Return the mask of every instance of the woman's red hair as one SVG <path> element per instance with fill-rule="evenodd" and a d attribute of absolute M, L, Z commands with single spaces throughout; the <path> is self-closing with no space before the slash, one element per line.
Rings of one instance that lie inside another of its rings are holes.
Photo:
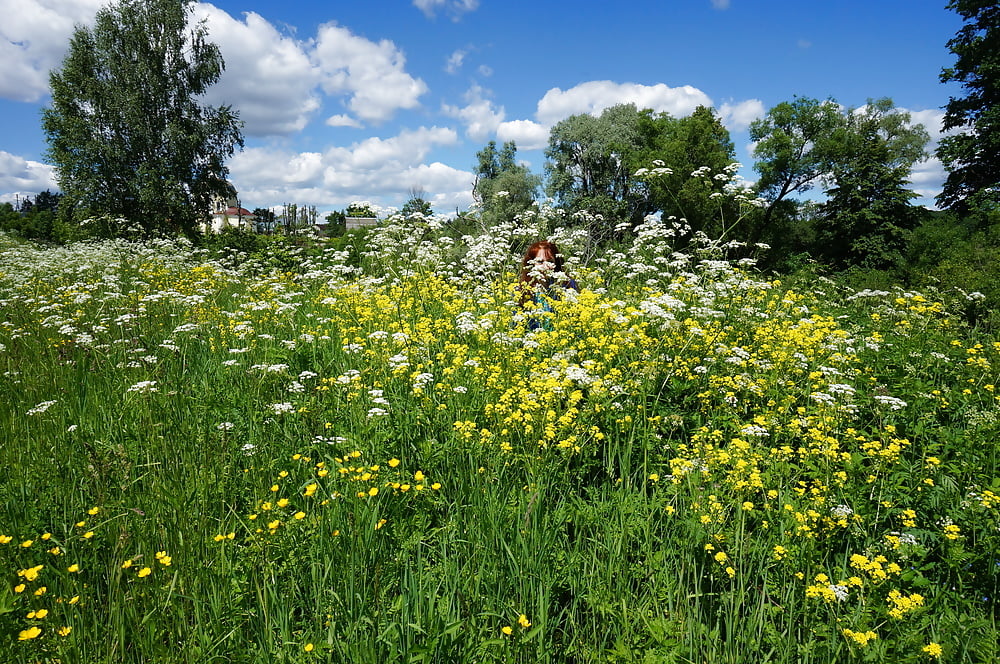
<path fill-rule="evenodd" d="M 556 272 L 563 272 L 564 262 L 564 258 L 555 244 L 549 241 L 539 241 L 530 245 L 523 256 L 520 277 L 520 282 L 528 282 L 532 280 L 530 276 L 531 266 L 530 262 L 537 258 L 538 254 L 545 250 L 552 256 Z"/>

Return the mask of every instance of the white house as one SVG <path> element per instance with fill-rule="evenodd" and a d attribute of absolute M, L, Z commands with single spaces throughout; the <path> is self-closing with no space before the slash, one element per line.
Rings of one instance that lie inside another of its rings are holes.
<path fill-rule="evenodd" d="M 217 209 L 212 212 L 210 220 L 204 232 L 218 233 L 230 228 L 249 231 L 253 232 L 256 231 L 256 217 L 249 211 L 244 208 L 233 205 L 221 209 Z"/>

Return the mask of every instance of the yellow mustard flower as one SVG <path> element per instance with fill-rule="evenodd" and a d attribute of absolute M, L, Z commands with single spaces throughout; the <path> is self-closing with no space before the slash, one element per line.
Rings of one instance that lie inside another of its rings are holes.
<path fill-rule="evenodd" d="M 922 651 L 931 657 L 936 658 L 940 658 L 943 652 L 942 648 L 937 642 L 932 642 L 922 648 Z"/>

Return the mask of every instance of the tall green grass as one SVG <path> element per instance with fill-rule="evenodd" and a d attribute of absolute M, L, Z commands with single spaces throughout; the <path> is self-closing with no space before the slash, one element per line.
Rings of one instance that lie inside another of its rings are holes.
<path fill-rule="evenodd" d="M 672 255 L 665 227 L 650 223 L 622 253 L 570 264 L 583 288 L 558 300 L 551 330 L 528 332 L 512 291 L 518 229 L 457 243 L 442 229 L 409 221 L 386 227 L 367 258 L 329 251 L 300 256 L 297 271 L 272 270 L 260 262 L 213 259 L 184 245 L 101 243 L 42 250 L 6 241 L 0 256 L 0 374 L 0 574 L 0 654 L 9 662 L 693 662 L 994 661 L 997 655 L 997 579 L 1000 572 L 1000 476 L 997 461 L 999 343 L 965 326 L 945 293 L 850 292 L 829 281 L 793 290 L 722 259 Z M 523 233 L 556 236 L 570 255 L 589 255 L 583 239 L 543 218 Z"/>

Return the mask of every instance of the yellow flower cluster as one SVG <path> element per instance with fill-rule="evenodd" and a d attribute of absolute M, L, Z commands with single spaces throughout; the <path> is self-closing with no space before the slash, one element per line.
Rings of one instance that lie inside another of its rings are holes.
<path fill-rule="evenodd" d="M 924 606 L 924 597 L 916 593 L 906 595 L 895 589 L 889 592 L 887 599 L 889 606 L 888 615 L 895 619 L 901 619 L 907 614 Z"/>
<path fill-rule="evenodd" d="M 867 646 L 872 641 L 878 639 L 878 634 L 871 630 L 863 632 L 854 631 L 846 628 L 841 631 L 845 637 L 851 641 L 862 647 Z"/>

